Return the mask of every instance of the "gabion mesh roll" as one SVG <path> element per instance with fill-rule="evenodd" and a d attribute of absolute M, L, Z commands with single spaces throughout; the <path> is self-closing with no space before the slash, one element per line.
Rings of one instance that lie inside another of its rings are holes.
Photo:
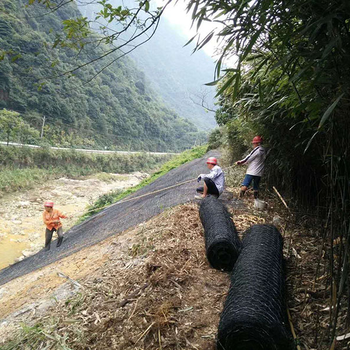
<path fill-rule="evenodd" d="M 246 231 L 242 244 L 242 249 L 231 275 L 231 284 L 221 317 L 219 325 L 217 346 L 219 350 L 288 350 L 294 347 L 288 324 L 285 297 L 285 278 L 283 268 L 282 238 L 278 230 L 273 226 L 267 225 L 255 225 Z"/>
<path fill-rule="evenodd" d="M 238 257 L 241 245 L 235 226 L 229 213 L 223 203 L 213 196 L 206 196 L 201 202 L 199 212 L 201 221 L 203 225 L 205 233 L 205 243 L 207 259 L 212 267 L 219 270 L 227 271 L 231 271 Z"/>

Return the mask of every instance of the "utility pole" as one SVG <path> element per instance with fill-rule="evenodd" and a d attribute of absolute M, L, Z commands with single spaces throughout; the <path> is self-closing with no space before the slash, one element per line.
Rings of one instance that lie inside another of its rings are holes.
<path fill-rule="evenodd" d="M 43 121 L 42 125 L 40 138 L 43 138 L 44 129 L 46 118 L 44 115 L 42 121 L 43 119 Z"/>

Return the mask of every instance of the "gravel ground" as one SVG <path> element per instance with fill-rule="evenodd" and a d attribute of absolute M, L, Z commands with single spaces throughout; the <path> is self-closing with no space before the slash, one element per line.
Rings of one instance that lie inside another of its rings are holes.
<path fill-rule="evenodd" d="M 55 241 L 51 246 L 51 250 L 47 252 L 43 250 L 34 255 L 8 267 L 0 271 L 0 286 L 16 278 L 34 271 L 70 255 L 84 248 L 95 244 L 105 239 L 146 221 L 152 217 L 171 207 L 193 200 L 197 184 L 195 179 L 199 174 L 208 172 L 205 162 L 206 157 L 219 155 L 218 151 L 211 151 L 202 158 L 196 159 L 177 168 L 172 170 L 152 183 L 139 190 L 128 198 L 136 197 L 192 179 L 193 181 L 172 189 L 162 191 L 162 192 L 124 203 L 112 205 L 84 222 L 72 228 L 65 233 L 65 240 L 60 248 L 55 248 Z"/>

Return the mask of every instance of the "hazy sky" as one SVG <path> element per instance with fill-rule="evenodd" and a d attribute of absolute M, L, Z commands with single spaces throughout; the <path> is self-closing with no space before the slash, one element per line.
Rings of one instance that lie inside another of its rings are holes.
<path fill-rule="evenodd" d="M 170 5 L 167 8 L 164 13 L 164 17 L 184 35 L 188 40 L 193 37 L 196 33 L 195 27 L 191 29 L 192 20 L 191 18 L 191 14 L 186 12 L 186 2 L 183 0 L 179 0 L 175 5 L 175 1 Z M 211 30 L 217 26 L 215 23 L 202 22 L 200 29 L 201 38 L 204 38 Z M 202 50 L 210 56 L 214 56 L 216 47 L 216 41 L 217 40 L 213 39 L 204 46 Z M 166 1 L 160 0 L 156 0 L 157 5 L 160 6 L 164 5 Z"/>

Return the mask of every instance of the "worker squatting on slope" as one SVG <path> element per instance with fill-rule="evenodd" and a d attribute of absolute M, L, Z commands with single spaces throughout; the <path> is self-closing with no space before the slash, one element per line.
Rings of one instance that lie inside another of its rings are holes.
<path fill-rule="evenodd" d="M 243 197 L 252 181 L 253 183 L 254 198 L 258 199 L 259 187 L 260 181 L 264 171 L 264 165 L 266 157 L 265 149 L 260 145 L 263 141 L 261 136 L 255 136 L 252 141 L 253 150 L 245 158 L 241 160 L 236 162 L 237 165 L 243 165 L 248 164 L 248 166 L 245 177 L 243 181 L 240 193 L 240 197 Z"/>
<path fill-rule="evenodd" d="M 60 218 L 68 218 L 56 209 L 53 209 L 54 203 L 50 201 L 46 201 L 44 204 L 43 221 L 46 226 L 45 237 L 45 250 L 50 250 L 50 246 L 53 234 L 56 230 L 58 236 L 57 247 L 61 245 L 63 241 L 63 232 L 62 223 L 60 222 Z"/>
<path fill-rule="evenodd" d="M 210 194 L 215 196 L 219 197 L 224 190 L 225 180 L 224 174 L 220 166 L 217 165 L 217 160 L 214 156 L 207 159 L 207 166 L 210 170 L 210 174 L 200 174 L 197 179 L 198 183 L 202 180 L 204 181 L 204 186 L 197 188 L 197 193 L 202 193 L 202 197 L 195 197 L 199 198 L 203 198 Z"/>

